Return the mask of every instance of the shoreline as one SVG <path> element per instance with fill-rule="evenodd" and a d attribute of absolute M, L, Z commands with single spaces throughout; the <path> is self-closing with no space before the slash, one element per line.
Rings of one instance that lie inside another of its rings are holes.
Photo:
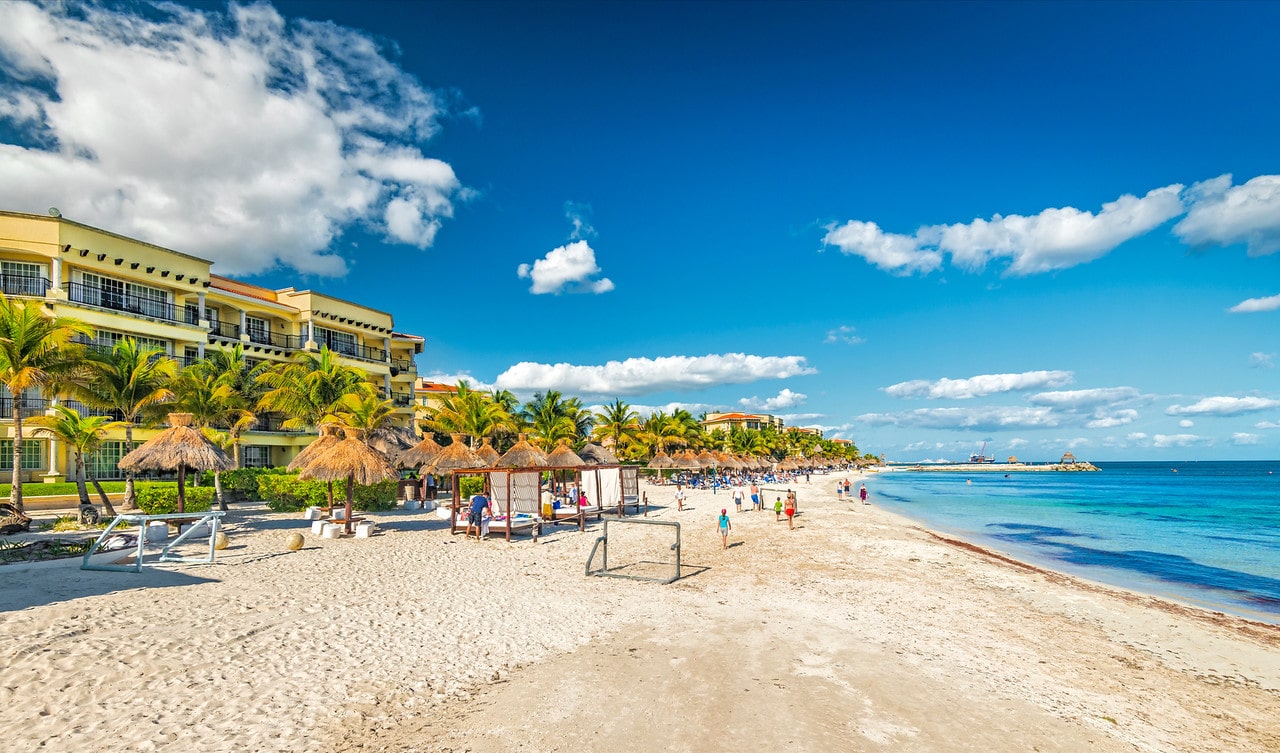
<path fill-rule="evenodd" d="M 734 513 L 729 494 L 694 491 L 683 513 L 674 511 L 673 488 L 648 485 L 652 519 L 681 521 L 689 576 L 669 586 L 582 576 L 596 530 L 550 529 L 539 542 L 463 541 L 421 511 L 375 514 L 384 532 L 368 540 L 308 540 L 302 552 L 283 553 L 283 537 L 306 522 L 257 509 L 237 510 L 229 531 L 233 544 L 214 565 L 146 569 L 142 574 L 6 568 L 11 587 L 0 594 L 0 649 L 16 659 L 0 672 L 0 718 L 18 746 L 79 751 L 104 739 L 158 750 L 501 751 L 517 740 L 531 750 L 882 750 L 1196 751 L 1259 750 L 1280 747 L 1280 725 L 1273 712 L 1280 694 L 1280 631 L 1037 568 L 925 529 L 894 511 L 836 501 L 824 475 L 797 485 L 801 513 L 792 532 L 769 511 Z M 721 507 L 729 509 L 735 532 L 723 552 L 713 522 Z M 615 553 L 625 563 L 627 541 L 620 539 Z"/>

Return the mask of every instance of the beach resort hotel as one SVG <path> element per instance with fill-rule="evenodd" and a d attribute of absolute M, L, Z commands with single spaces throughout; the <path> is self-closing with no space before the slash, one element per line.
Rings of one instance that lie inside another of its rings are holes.
<path fill-rule="evenodd" d="M 209 350 L 241 343 L 250 361 L 289 361 L 298 353 L 328 347 L 344 364 L 362 369 L 384 398 L 394 401 L 397 426 L 412 426 L 416 367 L 414 357 L 423 351 L 424 338 L 395 331 L 392 314 L 313 291 L 291 288 L 273 290 L 214 274 L 211 261 L 54 216 L 0 211 L 0 289 L 7 297 L 40 303 L 48 314 L 78 318 L 95 330 L 86 347 L 106 350 L 126 335 L 173 356 L 180 368 L 192 364 Z M 244 435 L 243 461 L 246 466 L 284 466 L 314 437 L 304 431 L 282 429 L 282 416 L 267 413 Z M 24 433 L 22 464 L 25 481 L 63 482 L 68 472 L 68 451 L 57 442 Z M 36 389 L 22 395 L 0 394 L 0 471 L 12 471 L 12 423 L 15 399 L 24 417 L 41 413 L 50 403 Z M 124 451 L 122 430 L 91 458 L 98 478 L 120 478 L 117 464 Z M 71 401 L 66 403 L 84 415 L 111 415 Z M 143 442 L 161 429 L 135 429 L 135 442 Z"/>

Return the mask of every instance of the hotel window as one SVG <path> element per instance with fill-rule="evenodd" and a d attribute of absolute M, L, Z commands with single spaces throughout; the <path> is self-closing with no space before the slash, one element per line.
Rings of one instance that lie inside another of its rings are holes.
<path fill-rule="evenodd" d="M 46 278 L 46 269 L 43 265 L 32 263 L 8 261 L 2 261 L 0 265 L 0 287 L 5 295 L 15 296 L 44 296 L 50 282 Z"/>
<path fill-rule="evenodd" d="M 38 470 L 43 468 L 45 452 L 43 443 L 28 438 L 23 441 L 21 448 L 21 469 L 26 470 Z M 0 470 L 12 472 L 13 468 L 13 440 L 0 440 Z"/>
<path fill-rule="evenodd" d="M 244 467 L 250 467 L 257 468 L 270 467 L 270 446 L 262 445 L 247 445 L 242 448 L 242 458 Z"/>
<path fill-rule="evenodd" d="M 155 318 L 172 319 L 173 313 L 168 291 L 136 283 L 127 282 L 86 272 L 81 274 L 82 283 L 78 290 L 74 290 L 71 297 L 74 302 L 89 304 L 117 310 L 127 311 Z"/>
<path fill-rule="evenodd" d="M 92 476 L 98 479 L 115 479 L 122 478 L 124 474 L 117 467 L 119 461 L 125 454 L 125 442 L 119 441 L 109 441 L 103 443 L 98 450 L 86 456 L 86 476 L 92 470 Z"/>
<path fill-rule="evenodd" d="M 270 323 L 263 319 L 252 317 L 246 317 L 246 327 L 247 333 L 251 341 L 259 343 L 270 344 Z"/>
<path fill-rule="evenodd" d="M 321 327 L 314 327 L 316 343 L 327 345 L 331 351 L 354 356 L 357 352 L 357 344 L 355 334 L 337 331 Z"/>

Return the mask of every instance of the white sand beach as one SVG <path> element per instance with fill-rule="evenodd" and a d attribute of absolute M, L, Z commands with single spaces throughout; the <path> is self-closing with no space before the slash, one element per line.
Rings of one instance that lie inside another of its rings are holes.
<path fill-rule="evenodd" d="M 231 545 L 214 564 L 147 567 L 142 574 L 80 571 L 74 563 L 0 567 L 0 720 L 5 750 L 258 751 L 1144 751 L 1280 751 L 1280 630 L 1038 570 L 950 542 L 882 509 L 837 500 L 822 476 L 798 485 L 801 513 L 792 532 L 769 511 L 734 513 L 729 494 L 692 491 L 684 512 L 675 511 L 671 487 L 642 486 L 656 507 L 651 518 L 681 521 L 687 577 L 671 585 L 583 576 L 597 527 L 552 529 L 539 541 L 465 541 L 431 513 L 399 511 L 373 515 L 382 527 L 373 539 L 318 540 L 300 517 L 251 509 L 229 514 Z M 721 507 L 730 508 L 734 531 L 722 552 L 714 520 Z M 286 552 L 285 537 L 292 531 L 307 532 L 304 550 Z"/>

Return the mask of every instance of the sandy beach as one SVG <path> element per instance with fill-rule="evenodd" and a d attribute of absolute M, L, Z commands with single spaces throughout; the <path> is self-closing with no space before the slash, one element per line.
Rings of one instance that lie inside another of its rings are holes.
<path fill-rule="evenodd" d="M 582 572 L 597 529 L 553 528 L 539 541 L 465 541 L 431 513 L 399 511 L 374 515 L 382 529 L 371 539 L 322 540 L 310 535 L 307 521 L 253 507 L 229 515 L 232 544 L 213 565 L 150 566 L 141 574 L 79 571 L 77 562 L 6 566 L 0 600 L 0 722 L 7 750 L 310 751 L 1170 751 L 1280 751 L 1280 630 L 1038 570 L 940 537 L 878 507 L 837 500 L 824 476 L 810 484 L 797 483 L 801 513 L 792 532 L 769 511 L 735 513 L 728 493 L 692 492 L 684 512 L 675 511 L 672 487 L 642 486 L 655 506 L 650 518 L 681 521 L 686 577 L 672 585 L 589 577 Z M 724 551 L 713 521 L 723 506 L 729 508 L 734 530 Z M 308 533 L 303 551 L 286 552 L 284 540 L 292 530 Z"/>

